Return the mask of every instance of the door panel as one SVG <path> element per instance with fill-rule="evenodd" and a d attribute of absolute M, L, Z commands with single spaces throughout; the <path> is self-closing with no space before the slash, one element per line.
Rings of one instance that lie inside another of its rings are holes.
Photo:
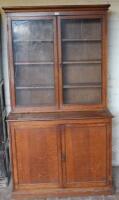
<path fill-rule="evenodd" d="M 66 168 L 65 172 L 66 174 L 66 178 L 65 182 L 66 186 L 74 187 L 77 186 L 81 186 L 86 183 L 88 185 L 99 183 L 105 183 L 106 179 L 106 169 L 107 165 L 106 161 L 107 157 L 106 154 L 107 154 L 106 150 L 107 146 L 106 141 L 107 140 L 106 135 L 106 126 L 103 125 L 99 126 L 88 126 L 86 127 L 85 125 L 80 127 L 79 125 L 70 125 L 65 127 L 65 133 L 66 163 Z"/>
<path fill-rule="evenodd" d="M 23 127 L 19 125 L 18 127 L 14 129 L 14 134 L 13 138 L 15 143 L 15 148 L 17 164 L 17 175 L 18 183 L 19 185 L 26 184 L 26 185 L 31 184 L 36 184 L 41 186 L 39 187 L 58 187 L 58 185 L 60 185 L 61 178 L 60 180 L 61 175 L 60 172 L 61 167 L 60 158 L 61 153 L 60 152 L 60 141 L 59 128 L 56 126 L 46 126 L 48 125 L 40 126 L 32 126 L 31 127 L 29 123 L 26 123 Z"/>

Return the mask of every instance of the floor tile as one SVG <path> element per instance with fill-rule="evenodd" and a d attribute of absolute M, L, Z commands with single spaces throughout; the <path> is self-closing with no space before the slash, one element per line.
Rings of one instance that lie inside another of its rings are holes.
<path fill-rule="evenodd" d="M 109 196 L 104 196 L 104 200 L 116 200 L 116 196 L 114 195 L 107 195 Z"/>

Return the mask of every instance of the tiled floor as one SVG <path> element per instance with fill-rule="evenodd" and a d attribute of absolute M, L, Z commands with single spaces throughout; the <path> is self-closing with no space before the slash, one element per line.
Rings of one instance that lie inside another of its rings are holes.
<path fill-rule="evenodd" d="M 33 199 L 34 200 L 119 200 L 119 167 L 117 168 L 118 167 L 114 167 L 113 170 L 113 180 L 115 189 L 115 193 L 114 195 L 102 196 L 92 196 L 80 197 L 76 197 L 60 198 L 50 198 L 44 199 L 46 198 L 42 199 L 44 198 L 40 199 L 41 198 Z M 11 197 L 11 186 L 8 187 L 8 188 L 0 190 L 0 200 L 12 200 Z M 27 200 L 29 199 L 24 199 Z"/>

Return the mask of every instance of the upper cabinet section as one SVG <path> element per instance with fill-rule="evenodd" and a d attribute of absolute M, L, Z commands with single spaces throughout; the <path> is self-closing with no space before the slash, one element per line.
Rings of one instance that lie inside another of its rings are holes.
<path fill-rule="evenodd" d="M 10 82 L 11 102 L 12 112 L 38 112 L 61 111 L 70 110 L 74 111 L 83 110 L 97 110 L 106 108 L 106 103 L 107 61 L 106 54 L 107 56 L 107 12 L 109 5 L 92 5 L 88 6 L 64 6 L 42 7 L 25 7 L 3 8 L 7 14 L 8 28 L 8 43 Z"/>

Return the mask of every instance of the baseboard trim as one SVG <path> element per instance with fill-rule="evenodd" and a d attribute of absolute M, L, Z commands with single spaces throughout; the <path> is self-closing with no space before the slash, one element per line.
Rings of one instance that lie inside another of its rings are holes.
<path fill-rule="evenodd" d="M 12 192 L 12 200 L 24 200 L 28 198 L 30 200 L 34 198 L 49 197 L 61 197 L 82 196 L 86 195 L 84 196 L 91 195 L 111 195 L 115 192 L 114 191 L 112 187 L 112 185 L 110 185 L 106 187 L 101 188 L 103 187 L 93 188 L 84 188 L 86 189 L 80 188 L 82 189 L 77 188 L 67 189 L 69 188 L 61 189 L 44 189 L 36 190 L 28 191 L 30 190 L 20 191 L 16 191 Z"/>

